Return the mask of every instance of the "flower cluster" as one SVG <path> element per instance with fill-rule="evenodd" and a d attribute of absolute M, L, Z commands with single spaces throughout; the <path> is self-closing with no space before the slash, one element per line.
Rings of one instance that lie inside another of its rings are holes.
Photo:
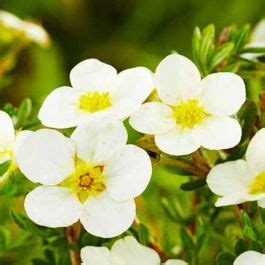
<path fill-rule="evenodd" d="M 17 38 L 23 39 L 26 41 L 35 43 L 45 47 L 45 46 L 49 45 L 49 41 L 50 42 L 48 33 L 39 25 L 35 23 L 27 21 L 22 20 L 14 15 L 6 11 L 0 10 L 0 27 L 2 36 L 1 37 L 1 41 L 8 42 L 15 40 Z"/>
<path fill-rule="evenodd" d="M 38 116 L 42 124 L 47 127 L 33 132 L 23 131 L 16 134 L 11 120 L 6 113 L 0 111 L 0 164 L 10 159 L 30 181 L 40 184 L 25 197 L 25 210 L 30 219 L 40 225 L 50 227 L 67 227 L 79 221 L 89 233 L 99 237 L 108 238 L 118 236 L 127 230 L 136 219 L 136 209 L 134 198 L 143 193 L 151 178 L 152 170 L 151 159 L 146 151 L 135 145 L 127 144 L 127 131 L 123 123 L 127 118 L 131 126 L 140 133 L 153 136 L 155 144 L 161 152 L 175 156 L 191 154 L 201 147 L 211 150 L 220 150 L 232 148 L 240 142 L 242 131 L 236 115 L 246 99 L 245 85 L 241 77 L 233 73 L 225 72 L 214 73 L 202 78 L 198 69 L 188 58 L 178 54 L 172 54 L 162 60 L 154 73 L 144 67 L 137 67 L 117 73 L 115 68 L 96 59 L 88 59 L 75 66 L 70 73 L 71 86 L 58 87 L 45 99 Z M 265 160 L 263 152 L 265 145 L 265 129 L 261 129 L 253 138 L 249 144 L 246 154 L 246 160 L 229 161 L 215 166 L 210 170 L 206 180 L 210 190 L 222 197 L 217 200 L 216 206 L 236 204 L 248 201 L 258 201 L 259 206 L 265 208 Z M 160 258 L 155 251 L 141 245 L 131 236 L 116 241 L 111 250 L 104 247 L 86 247 L 82 249 L 81 256 L 84 264 L 144 264 L 160 264 Z M 247 264 L 248 256 L 255 257 L 257 264 L 264 264 L 264 256 L 253 252 L 246 252 L 238 257 L 234 264 Z M 165 265 L 183 265 L 187 263 L 180 260 L 168 260 Z M 57 130 L 74 128 L 70 138 Z"/>

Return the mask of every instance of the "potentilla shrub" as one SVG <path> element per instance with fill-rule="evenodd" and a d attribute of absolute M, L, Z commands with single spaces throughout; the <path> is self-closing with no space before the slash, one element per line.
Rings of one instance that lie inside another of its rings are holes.
<path fill-rule="evenodd" d="M 225 28 L 218 37 L 212 24 L 202 30 L 195 28 L 192 44 L 193 59 L 186 58 L 180 51 L 171 53 L 161 60 L 154 73 L 145 67 L 136 67 L 119 72 L 112 66 L 94 58 L 87 59 L 74 66 L 70 73 L 70 86 L 62 86 L 53 90 L 45 99 L 37 115 L 31 112 L 31 99 L 25 99 L 18 108 L 6 103 L 0 112 L 0 196 L 5 205 L 0 232 L 1 264 L 21 264 L 16 257 L 18 252 L 27 247 L 33 248 L 31 264 L 44 265 L 159 265 L 211 264 L 226 265 L 265 265 L 265 209 L 265 95 L 264 90 L 265 69 L 264 58 L 265 50 L 264 21 L 251 33 L 248 25 L 241 28 L 231 27 Z M 49 36 L 40 26 L 30 25 L 7 13 L 0 13 L 0 23 L 6 34 L 5 45 L 20 37 L 26 42 Z M 13 67 L 9 66 L 2 70 L 2 76 Z"/>

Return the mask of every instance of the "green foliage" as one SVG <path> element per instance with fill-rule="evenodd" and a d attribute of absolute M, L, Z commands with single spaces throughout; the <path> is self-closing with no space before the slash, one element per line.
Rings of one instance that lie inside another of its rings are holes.
<path fill-rule="evenodd" d="M 184 183 L 179 187 L 183 190 L 186 191 L 190 191 L 201 188 L 202 187 L 207 184 L 205 179 L 200 179 L 198 180 L 193 180 L 186 183 Z"/>
<path fill-rule="evenodd" d="M 188 56 L 192 54 L 193 60 L 200 70 L 202 77 L 215 72 L 230 71 L 242 76 L 247 85 L 248 100 L 236 116 L 242 127 L 242 140 L 236 147 L 221 152 L 200 150 L 191 156 L 175 157 L 166 155 L 157 150 L 153 139 L 135 131 L 129 124 L 127 119 L 124 123 L 129 134 L 128 142 L 146 148 L 153 161 L 153 174 L 151 182 L 144 194 L 136 199 L 138 219 L 127 232 L 117 238 L 104 239 L 88 234 L 82 227 L 78 242 L 68 243 L 64 228 L 51 229 L 37 225 L 26 216 L 23 204 L 26 194 L 36 186 L 27 180 L 18 170 L 14 170 L 5 184 L 0 190 L 0 264 L 11 265 L 71 265 L 69 250 L 79 251 L 85 245 L 111 247 L 116 240 L 127 235 L 132 235 L 142 244 L 151 247 L 155 244 L 162 252 L 161 257 L 186 259 L 191 265 L 231 265 L 237 256 L 248 250 L 265 251 L 265 210 L 254 204 L 243 203 L 239 208 L 233 207 L 215 208 L 216 197 L 208 189 L 205 179 L 212 165 L 243 158 L 249 141 L 257 130 L 265 126 L 265 111 L 263 95 L 265 74 L 264 58 L 260 57 L 254 60 L 246 59 L 245 55 L 250 53 L 256 55 L 265 54 L 265 47 L 248 47 L 252 27 L 263 14 L 264 1 L 247 1 L 243 5 L 241 0 L 229 1 L 223 5 L 218 0 L 208 1 L 166 1 L 154 0 L 121 2 L 123 1 L 60 1 L 35 0 L 18 1 L 3 1 L 0 6 L 25 18 L 32 18 L 42 23 L 51 36 L 52 46 L 46 49 L 30 46 L 23 49 L 11 60 L 12 70 L 2 74 L 1 69 L 4 50 L 0 46 L 0 107 L 11 116 L 17 130 L 25 129 L 34 130 L 42 127 L 37 118 L 39 107 L 48 93 L 58 86 L 69 85 L 68 72 L 75 64 L 84 59 L 93 57 L 114 65 L 120 70 L 143 64 L 154 71 L 160 60 L 172 50 Z M 12 164 L 8 161 L 0 165 L 0 181 Z M 73 129 L 61 130 L 64 135 L 70 136 Z M 190 42 L 194 25 L 198 25 L 193 32 L 192 46 Z M 234 23 L 244 26 L 237 27 L 234 25 L 223 28 Z"/>

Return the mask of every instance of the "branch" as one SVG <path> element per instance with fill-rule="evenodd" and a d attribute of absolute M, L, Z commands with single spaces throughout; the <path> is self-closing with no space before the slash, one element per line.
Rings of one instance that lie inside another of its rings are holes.
<path fill-rule="evenodd" d="M 70 244 L 77 243 L 79 239 L 80 229 L 80 223 L 77 223 L 72 226 L 66 227 L 65 229 L 65 233 L 67 241 Z M 69 250 L 70 254 L 71 264 L 74 265 L 80 265 L 81 263 L 80 256 L 78 252 L 78 251 L 71 249 Z"/>

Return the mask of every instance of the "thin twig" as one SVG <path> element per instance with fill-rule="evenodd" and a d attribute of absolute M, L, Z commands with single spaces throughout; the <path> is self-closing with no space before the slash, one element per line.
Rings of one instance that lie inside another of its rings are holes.
<path fill-rule="evenodd" d="M 191 165 L 187 163 L 183 162 L 182 161 L 168 158 L 164 158 L 161 163 L 162 163 L 166 165 L 172 165 L 180 167 L 191 173 L 193 173 L 195 176 L 204 177 L 206 176 L 208 172 L 205 172 L 199 168 Z"/>
<path fill-rule="evenodd" d="M 81 224 L 77 223 L 72 226 L 66 227 L 65 229 L 65 233 L 67 241 L 70 244 L 77 243 L 79 239 L 80 229 L 80 225 Z M 71 264 L 74 265 L 80 265 L 81 263 L 80 256 L 78 252 L 78 251 L 71 249 L 69 250 L 70 254 Z"/>

